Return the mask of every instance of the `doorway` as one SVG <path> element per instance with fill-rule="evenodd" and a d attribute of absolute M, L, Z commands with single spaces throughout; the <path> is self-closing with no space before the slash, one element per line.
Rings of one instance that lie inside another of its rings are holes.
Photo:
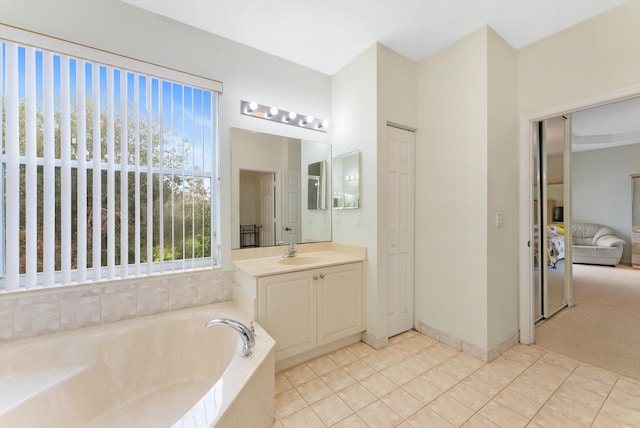
<path fill-rule="evenodd" d="M 520 116 L 519 137 L 519 197 L 518 256 L 519 314 L 520 342 L 526 344 L 534 343 L 535 337 L 535 294 L 533 268 L 534 264 L 534 239 L 532 226 L 534 222 L 533 211 L 534 163 L 532 145 L 536 130 L 536 123 L 552 117 L 569 114 L 582 110 L 632 98 L 640 96 L 640 85 L 636 85 L 578 100 Z M 568 295 L 567 300 L 572 301 L 574 296 Z M 564 212 L 565 223 L 568 217 L 568 213 Z M 569 260 L 568 255 L 564 257 Z"/>
<path fill-rule="evenodd" d="M 277 228 L 276 222 L 277 217 L 275 200 L 277 195 L 276 178 L 276 173 L 272 171 L 258 171 L 241 169 L 239 174 L 240 232 L 240 248 L 271 246 L 275 245 Z"/>

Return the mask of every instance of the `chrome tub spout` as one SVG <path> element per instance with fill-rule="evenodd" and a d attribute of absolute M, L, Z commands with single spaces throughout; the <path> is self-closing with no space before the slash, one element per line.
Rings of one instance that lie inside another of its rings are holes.
<path fill-rule="evenodd" d="M 243 342 L 243 349 L 241 355 L 243 357 L 249 357 L 252 353 L 250 349 L 252 347 L 255 345 L 255 332 L 252 321 L 248 327 L 240 322 L 230 319 L 219 318 L 221 319 L 213 319 L 207 322 L 205 325 L 207 328 L 211 327 L 215 325 L 225 325 L 230 327 L 234 329 L 241 335 Z"/>

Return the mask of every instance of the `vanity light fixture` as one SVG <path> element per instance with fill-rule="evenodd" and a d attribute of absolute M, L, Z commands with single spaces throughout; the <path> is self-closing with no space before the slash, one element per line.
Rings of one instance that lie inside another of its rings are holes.
<path fill-rule="evenodd" d="M 293 111 L 289 111 L 279 110 L 278 108 L 261 105 L 253 101 L 241 101 L 241 112 L 242 114 L 283 123 L 290 125 L 323 132 L 327 132 L 330 123 L 326 119 L 315 118 L 311 115 L 298 115 Z M 299 116 L 301 116 L 301 120 L 294 120 Z"/>

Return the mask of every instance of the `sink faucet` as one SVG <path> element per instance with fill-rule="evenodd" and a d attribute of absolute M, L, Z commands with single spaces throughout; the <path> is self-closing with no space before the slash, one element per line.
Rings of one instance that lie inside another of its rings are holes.
<path fill-rule="evenodd" d="M 252 347 L 255 345 L 255 331 L 253 326 L 253 322 L 251 321 L 248 327 L 241 323 L 237 321 L 230 319 L 225 319 L 221 318 L 219 319 L 213 319 L 207 322 L 205 325 L 207 328 L 211 327 L 215 325 L 226 325 L 231 327 L 237 331 L 241 335 L 243 342 L 243 349 L 241 355 L 243 357 L 249 357 L 252 353 L 250 349 Z"/>
<path fill-rule="evenodd" d="M 286 258 L 292 258 L 296 256 L 297 248 L 296 250 L 295 243 L 290 243 L 288 251 L 281 257 Z"/>

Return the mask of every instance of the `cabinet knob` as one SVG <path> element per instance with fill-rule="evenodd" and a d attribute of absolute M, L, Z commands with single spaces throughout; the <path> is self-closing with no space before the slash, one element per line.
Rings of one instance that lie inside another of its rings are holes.
<path fill-rule="evenodd" d="M 316 276 L 315 274 L 313 277 L 314 280 L 317 280 L 318 278 L 317 274 Z"/>
<path fill-rule="evenodd" d="M 320 278 L 323 279 L 324 279 L 325 275 L 324 274 L 320 274 Z"/>

